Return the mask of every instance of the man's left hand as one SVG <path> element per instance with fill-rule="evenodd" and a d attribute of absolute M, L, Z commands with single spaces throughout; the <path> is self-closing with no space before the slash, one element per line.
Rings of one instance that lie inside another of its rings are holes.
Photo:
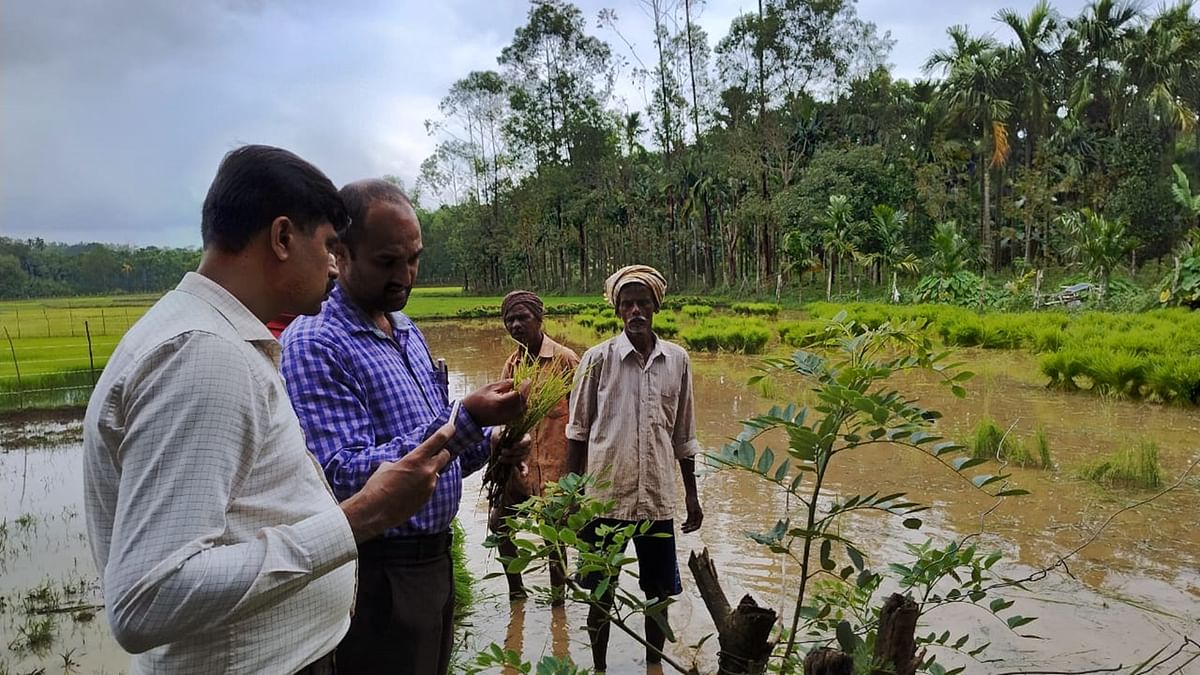
<path fill-rule="evenodd" d="M 499 462 L 505 464 L 518 465 L 527 457 L 531 449 L 532 439 L 530 435 L 526 434 L 515 444 L 510 446 L 496 447 L 502 434 L 499 429 L 494 429 L 491 437 L 493 446 L 493 451 L 499 453 L 497 457 Z"/>
<path fill-rule="evenodd" d="M 682 525 L 681 529 L 683 533 L 690 533 L 699 530 L 703 521 L 703 512 L 697 495 L 689 495 L 686 499 L 687 518 Z"/>

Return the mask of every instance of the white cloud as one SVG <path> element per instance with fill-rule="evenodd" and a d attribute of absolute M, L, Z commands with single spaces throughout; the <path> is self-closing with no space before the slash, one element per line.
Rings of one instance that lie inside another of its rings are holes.
<path fill-rule="evenodd" d="M 338 184 L 370 175 L 397 174 L 411 185 L 435 141 L 426 134 L 424 120 L 438 117 L 437 104 L 453 81 L 476 69 L 496 69 L 495 59 L 524 20 L 529 6 L 515 0 L 430 2 L 353 0 L 342 3 L 221 0 L 201 3 L 47 0 L 5 3 L 0 29 L 0 235 L 68 241 L 99 240 L 133 244 L 198 245 L 199 205 L 222 153 L 244 142 L 280 144 L 317 164 Z M 859 14 L 890 31 L 898 42 L 891 58 L 898 76 L 915 77 L 928 52 L 945 44 L 945 28 L 953 23 L 968 23 L 974 31 L 1001 30 L 990 18 L 1004 3 L 980 0 L 912 2 L 860 0 Z M 653 47 L 651 22 L 637 0 L 584 0 L 581 4 L 590 31 L 611 43 L 614 53 L 628 57 L 628 50 L 610 30 L 596 28 L 596 14 L 602 7 L 615 7 L 622 31 L 649 63 Z M 715 44 L 739 12 L 757 8 L 755 0 L 712 0 L 697 19 Z M 633 109 L 645 104 L 639 88 L 626 80 L 617 91 Z M 1077 13 L 1084 0 L 1057 3 L 1068 14 Z"/>

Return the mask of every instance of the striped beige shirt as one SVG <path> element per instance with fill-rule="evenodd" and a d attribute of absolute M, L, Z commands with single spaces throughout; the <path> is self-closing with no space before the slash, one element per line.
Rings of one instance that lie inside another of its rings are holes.
<path fill-rule="evenodd" d="M 280 346 L 258 319 L 220 285 L 192 272 L 129 330 L 110 359 L 88 405 L 84 428 L 84 484 L 87 526 L 94 559 L 100 571 L 108 621 L 119 643 L 132 653 L 133 673 L 292 673 L 333 649 L 347 630 L 354 595 L 356 547 L 350 527 L 309 453 L 278 370 Z"/>
<path fill-rule="evenodd" d="M 586 351 L 580 363 L 571 396 L 567 438 L 588 442 L 588 471 L 600 475 L 612 485 L 595 488 L 589 493 L 600 499 L 615 501 L 610 517 L 628 520 L 672 520 L 676 506 L 675 483 L 679 472 L 678 459 L 694 456 L 701 450 L 695 436 L 691 366 L 687 352 L 680 346 L 659 338 L 644 363 L 624 332 Z"/>

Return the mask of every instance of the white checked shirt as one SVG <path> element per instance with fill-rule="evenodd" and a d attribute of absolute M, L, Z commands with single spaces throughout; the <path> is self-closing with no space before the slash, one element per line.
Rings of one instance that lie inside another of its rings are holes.
<path fill-rule="evenodd" d="M 356 545 L 348 523 L 309 453 L 278 370 L 280 347 L 263 324 L 225 289 L 199 274 L 190 273 L 129 330 L 110 359 L 89 402 L 84 427 L 84 487 L 89 541 L 101 576 L 108 621 L 119 643 L 131 653 L 133 673 L 293 673 L 332 650 L 347 630 L 355 589 Z"/>

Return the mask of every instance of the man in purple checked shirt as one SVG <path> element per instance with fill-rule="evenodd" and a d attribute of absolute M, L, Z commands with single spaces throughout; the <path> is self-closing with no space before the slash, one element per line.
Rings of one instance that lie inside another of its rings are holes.
<path fill-rule="evenodd" d="M 437 366 L 422 334 L 402 312 L 416 278 L 422 247 L 420 224 L 409 200 L 398 187 L 380 179 L 348 184 L 339 191 L 352 223 L 341 235 L 338 257 L 339 281 L 318 315 L 298 317 L 283 334 L 283 375 L 309 447 L 324 470 L 336 497 L 342 501 L 356 494 L 379 463 L 402 457 L 454 415 L 455 435 L 446 446 L 455 457 L 444 470 L 429 501 L 408 522 L 360 545 L 357 602 L 349 631 L 335 652 L 338 671 L 345 673 L 447 673 L 453 634 L 453 571 L 449 553 L 451 524 L 460 504 L 463 477 L 483 466 L 491 450 L 490 426 L 514 420 L 523 412 L 524 400 L 508 381 L 490 384 L 463 397 L 460 405 L 450 406 L 444 372 Z M 528 439 L 516 448 L 502 450 L 500 461 L 519 462 L 529 450 Z"/>

